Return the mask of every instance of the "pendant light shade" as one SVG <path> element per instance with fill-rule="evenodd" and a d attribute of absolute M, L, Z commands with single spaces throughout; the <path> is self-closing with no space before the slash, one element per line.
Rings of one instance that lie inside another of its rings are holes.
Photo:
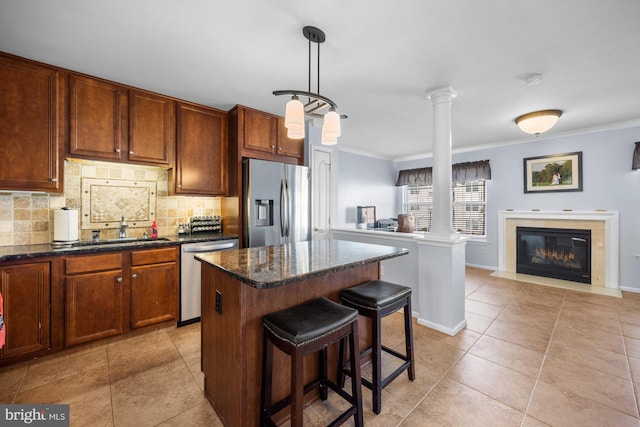
<path fill-rule="evenodd" d="M 318 28 L 306 25 L 303 29 L 303 35 L 308 40 L 309 50 L 309 65 L 308 76 L 309 86 L 307 91 L 299 90 L 283 90 L 273 91 L 274 96 L 287 95 L 293 96 L 286 105 L 285 116 L 285 125 L 288 137 L 294 139 L 304 138 L 305 131 L 304 126 L 305 116 L 324 119 L 321 140 L 323 145 L 333 145 L 337 143 L 337 139 L 341 134 L 340 119 L 346 119 L 347 115 L 340 115 L 336 112 L 337 106 L 332 100 L 320 94 L 320 44 L 325 41 L 325 33 Z M 311 92 L 311 51 L 312 45 L 317 45 L 317 92 Z M 306 98 L 306 104 L 299 101 L 298 96 Z"/>
<path fill-rule="evenodd" d="M 321 141 L 322 145 L 336 145 L 337 143 L 337 138 L 333 138 L 323 135 Z"/>
<path fill-rule="evenodd" d="M 304 127 L 300 127 L 302 128 L 291 128 L 287 129 L 287 137 L 290 139 L 303 139 L 305 136 L 305 131 Z"/>
<path fill-rule="evenodd" d="M 295 134 L 295 139 L 304 138 L 304 106 L 299 100 L 297 95 L 295 95 L 286 103 L 285 118 L 285 126 L 288 130 L 288 137 L 293 139 Z"/>
<path fill-rule="evenodd" d="M 549 110 L 542 110 L 521 115 L 514 120 L 516 124 L 522 131 L 526 133 L 538 135 L 551 129 L 555 125 L 562 114 L 562 110 L 553 109 Z"/>
<path fill-rule="evenodd" d="M 340 136 L 341 136 L 340 117 L 334 110 L 331 110 L 325 114 L 324 119 L 322 130 L 322 135 L 323 139 L 333 140 Z"/>

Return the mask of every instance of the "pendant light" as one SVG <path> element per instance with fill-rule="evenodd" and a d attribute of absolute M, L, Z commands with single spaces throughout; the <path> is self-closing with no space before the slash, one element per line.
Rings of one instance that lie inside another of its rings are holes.
<path fill-rule="evenodd" d="M 299 139 L 304 138 L 304 115 L 316 118 L 323 118 L 322 135 L 321 142 L 325 145 L 335 145 L 338 138 L 341 134 L 340 119 L 346 119 L 347 115 L 340 115 L 336 112 L 337 104 L 328 98 L 319 94 L 320 89 L 320 43 L 324 42 L 326 38 L 323 31 L 313 26 L 304 26 L 303 35 L 308 41 L 309 46 L 308 67 L 308 91 L 292 90 L 282 90 L 274 91 L 273 95 L 291 95 L 291 100 L 287 102 L 285 112 L 285 125 L 288 138 Z M 311 92 L 311 53 L 312 43 L 317 44 L 317 93 Z M 299 96 L 308 98 L 305 105 L 300 101 Z"/>

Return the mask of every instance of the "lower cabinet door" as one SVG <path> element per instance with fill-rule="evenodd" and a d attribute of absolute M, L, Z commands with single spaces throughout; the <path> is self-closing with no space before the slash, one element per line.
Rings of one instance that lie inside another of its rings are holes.
<path fill-rule="evenodd" d="M 0 358 L 12 357 L 47 349 L 50 344 L 50 262 L 19 264 L 0 268 L 0 292 L 3 297 L 3 316 L 6 329 L 6 343 L 0 351 Z"/>
<path fill-rule="evenodd" d="M 122 270 L 99 273 L 73 276 L 66 278 L 66 332 L 65 337 L 66 345 L 73 345 L 123 333 L 123 285 Z"/>
<path fill-rule="evenodd" d="M 177 294 L 178 272 L 176 262 L 131 267 L 131 328 L 137 328 L 165 321 L 177 319 Z"/>

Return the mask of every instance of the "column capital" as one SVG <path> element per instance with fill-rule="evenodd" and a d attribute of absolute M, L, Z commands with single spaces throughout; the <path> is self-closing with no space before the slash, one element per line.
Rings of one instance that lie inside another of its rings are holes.
<path fill-rule="evenodd" d="M 426 98 L 434 104 L 441 102 L 451 101 L 452 99 L 457 97 L 457 93 L 451 86 L 447 86 L 429 90 L 427 90 L 426 94 Z"/>

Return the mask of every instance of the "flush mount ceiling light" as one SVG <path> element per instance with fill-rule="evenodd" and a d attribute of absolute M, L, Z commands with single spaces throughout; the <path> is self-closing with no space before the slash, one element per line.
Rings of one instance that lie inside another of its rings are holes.
<path fill-rule="evenodd" d="M 288 137 L 296 139 L 304 138 L 304 121 L 305 116 L 316 118 L 324 118 L 322 129 L 322 145 L 333 145 L 337 143 L 337 138 L 341 135 L 340 118 L 346 119 L 347 115 L 340 115 L 336 112 L 337 104 L 328 98 L 319 94 L 320 90 L 320 44 L 325 41 L 325 32 L 313 26 L 305 26 L 302 33 L 309 42 L 308 67 L 308 91 L 294 90 L 277 90 L 272 93 L 277 96 L 286 95 L 291 96 L 291 100 L 287 102 L 285 113 L 285 125 Z M 311 57 L 312 43 L 317 44 L 317 82 L 316 93 L 311 92 Z M 305 105 L 300 101 L 300 97 L 306 98 Z"/>
<path fill-rule="evenodd" d="M 546 132 L 554 126 L 562 114 L 562 110 L 552 109 L 548 110 L 543 110 L 524 114 L 516 118 L 514 121 L 519 128 L 525 133 L 534 134 L 537 136 L 541 133 Z"/>

